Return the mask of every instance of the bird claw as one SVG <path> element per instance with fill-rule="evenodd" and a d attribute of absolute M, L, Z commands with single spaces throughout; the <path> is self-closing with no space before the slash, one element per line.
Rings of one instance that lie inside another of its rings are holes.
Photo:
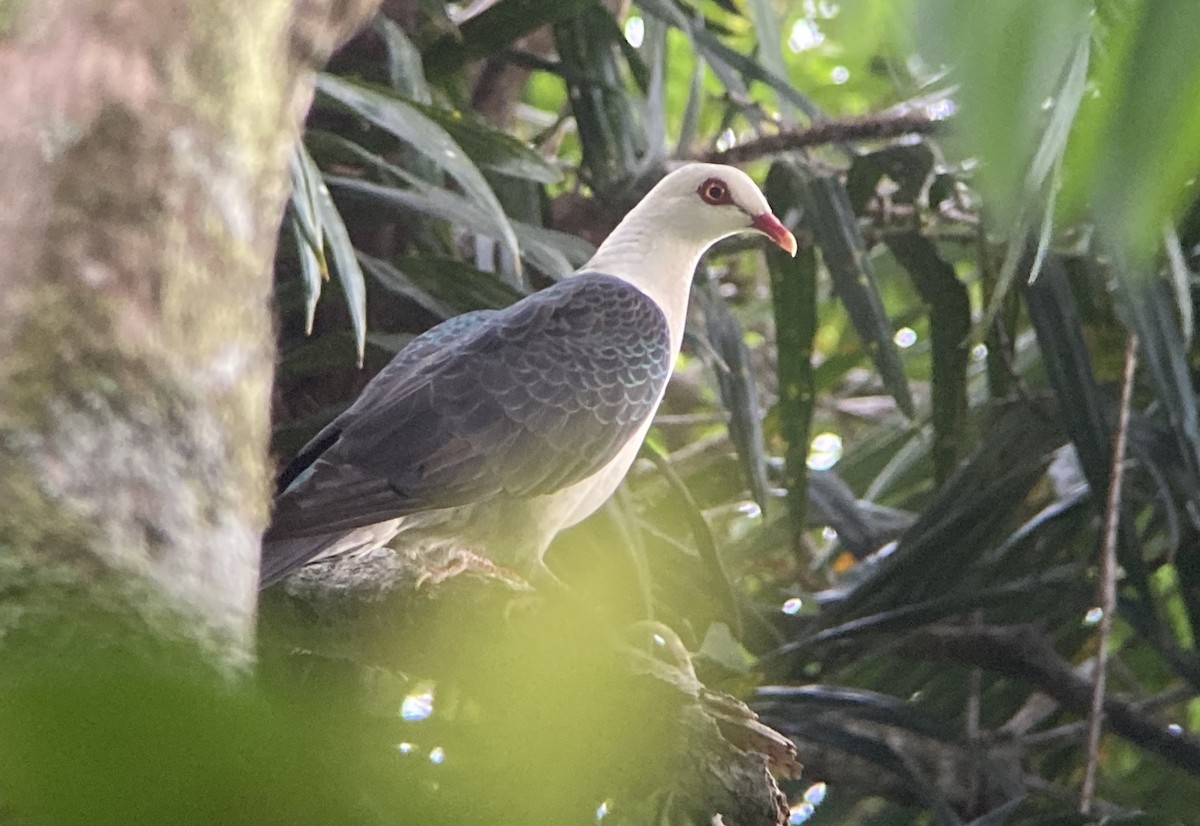
<path fill-rule="evenodd" d="M 472 573 L 488 578 L 501 580 L 513 587 L 524 590 L 530 587 L 529 583 L 513 572 L 470 550 L 463 548 L 452 548 L 440 555 L 436 562 L 425 567 L 414 583 L 414 589 L 420 589 L 426 585 L 437 586 L 461 574 Z"/>

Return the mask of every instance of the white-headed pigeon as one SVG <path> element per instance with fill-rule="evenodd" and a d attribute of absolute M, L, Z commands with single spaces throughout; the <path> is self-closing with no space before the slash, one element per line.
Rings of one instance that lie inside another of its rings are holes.
<path fill-rule="evenodd" d="M 264 537 L 261 574 L 263 588 L 314 559 L 377 548 L 397 538 L 411 547 L 454 546 L 483 554 L 496 563 L 534 580 L 545 571 L 540 560 L 555 534 L 592 514 L 613 492 L 633 462 L 654 417 L 680 349 L 693 273 L 703 253 L 719 239 L 745 232 L 760 232 L 794 256 L 797 244 L 750 178 L 733 167 L 694 163 L 668 174 L 630 211 L 579 272 L 502 310 L 478 311 L 452 318 L 411 341 L 365 388 L 356 401 L 307 444 L 281 474 L 270 527 Z"/>

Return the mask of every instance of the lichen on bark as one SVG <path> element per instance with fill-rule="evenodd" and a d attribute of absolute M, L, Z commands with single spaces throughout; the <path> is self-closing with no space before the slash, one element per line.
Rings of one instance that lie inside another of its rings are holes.
<path fill-rule="evenodd" d="M 259 534 L 266 520 L 268 408 L 273 359 L 269 269 L 286 190 L 285 161 L 311 94 L 313 69 L 349 27 L 361 21 L 372 2 L 325 0 L 170 0 L 154 3 L 65 1 L 3 8 L 0 23 L 11 24 L 0 42 L 0 74 L 16 79 L 0 90 L 0 191 L 0 242 L 8 252 L 8 265 L 0 274 L 0 614 L 0 635 L 93 612 L 138 618 L 148 635 L 191 637 L 219 649 L 227 662 L 248 659 L 254 618 Z"/>

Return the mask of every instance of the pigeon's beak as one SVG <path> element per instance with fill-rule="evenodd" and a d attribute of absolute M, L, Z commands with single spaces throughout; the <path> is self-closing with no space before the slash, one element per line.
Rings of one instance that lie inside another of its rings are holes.
<path fill-rule="evenodd" d="M 779 220 L 776 216 L 769 212 L 765 212 L 753 218 L 752 227 L 769 238 L 782 249 L 794 257 L 797 252 L 797 243 L 794 236 Z"/>

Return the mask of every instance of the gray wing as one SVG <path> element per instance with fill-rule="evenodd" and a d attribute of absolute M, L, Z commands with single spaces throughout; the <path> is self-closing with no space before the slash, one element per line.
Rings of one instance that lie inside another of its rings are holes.
<path fill-rule="evenodd" d="M 386 403 L 389 397 L 388 388 L 402 385 L 407 375 L 416 371 L 432 357 L 484 323 L 498 311 L 492 310 L 479 310 L 461 314 L 447 319 L 414 338 L 401 348 L 387 365 L 369 381 L 354 403 L 318 432 L 278 474 L 276 482 L 276 497 L 280 496 L 297 483 L 317 458 L 335 443 L 350 420 L 378 405 Z"/>
<path fill-rule="evenodd" d="M 473 320 L 466 331 L 422 344 L 418 338 L 364 390 L 362 396 L 317 439 L 277 501 L 268 540 L 347 530 L 419 511 L 468 504 L 502 493 L 527 496 L 549 493 L 587 477 L 607 464 L 653 411 L 670 373 L 669 333 L 664 315 L 654 302 L 630 284 L 609 275 L 587 274 L 570 278 L 491 315 Z"/>

